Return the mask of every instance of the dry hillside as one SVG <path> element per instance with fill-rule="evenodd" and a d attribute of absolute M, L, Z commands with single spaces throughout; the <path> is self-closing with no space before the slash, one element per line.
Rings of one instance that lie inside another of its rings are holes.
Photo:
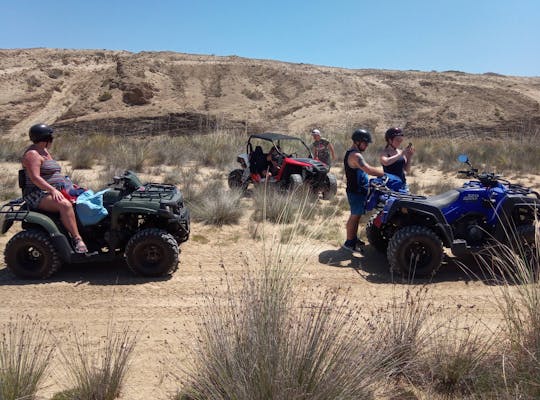
<path fill-rule="evenodd" d="M 222 57 L 162 52 L 133 53 L 116 51 L 40 49 L 0 50 L 0 129 L 14 138 L 25 136 L 29 125 L 41 121 L 63 127 L 68 131 L 87 132 L 97 131 L 121 134 L 157 134 L 161 133 L 182 134 L 217 128 L 255 130 L 276 130 L 294 133 L 316 126 L 329 130 L 345 129 L 358 124 L 369 127 L 380 133 L 389 125 L 402 125 L 412 134 L 453 133 L 494 133 L 536 131 L 540 125 L 540 77 L 533 78 L 504 76 L 493 73 L 474 75 L 456 71 L 434 72 L 365 70 L 350 70 L 312 65 L 240 58 L 235 56 Z"/>

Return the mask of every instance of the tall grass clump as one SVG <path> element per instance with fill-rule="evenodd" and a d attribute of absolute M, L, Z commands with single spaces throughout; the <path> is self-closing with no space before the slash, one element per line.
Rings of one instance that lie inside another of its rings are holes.
<path fill-rule="evenodd" d="M 49 335 L 44 325 L 38 320 L 28 317 L 21 317 L 10 321 L 2 327 L 0 339 L 0 400 L 34 399 L 37 391 L 42 383 L 52 358 L 54 348 L 49 342 Z"/>
<path fill-rule="evenodd" d="M 417 361 L 429 338 L 436 330 L 432 324 L 433 306 L 429 299 L 427 287 L 421 287 L 414 290 L 408 289 L 401 293 L 393 295 L 391 301 L 376 312 L 373 318 L 378 318 L 378 334 L 385 345 L 387 353 L 391 355 L 391 358 L 396 365 L 395 374 L 409 378 L 416 373 Z"/>
<path fill-rule="evenodd" d="M 253 195 L 253 202 L 254 208 L 253 219 L 260 222 L 264 220 L 269 221 L 274 223 L 285 224 L 293 223 L 297 218 L 308 219 L 313 217 L 316 213 L 316 205 L 317 199 L 311 194 L 307 188 L 303 187 L 298 188 L 292 191 L 283 191 L 271 186 L 261 185 L 254 188 Z"/>
<path fill-rule="evenodd" d="M 361 307 L 329 290 L 303 290 L 298 277 L 309 250 L 306 246 L 281 242 L 274 237 L 267 239 L 263 233 L 262 249 L 258 257 L 250 257 L 241 273 L 240 283 L 236 284 L 226 269 L 224 293 L 218 289 L 207 295 L 197 343 L 186 372 L 187 377 L 183 389 L 175 398 L 179 400 L 204 400 L 236 399 L 240 400 L 289 399 L 372 399 L 375 393 L 386 387 L 386 379 L 394 368 L 394 363 L 372 327 L 358 312 Z M 298 217 L 293 224 L 300 224 Z"/>
<path fill-rule="evenodd" d="M 113 400 L 119 396 L 126 376 L 137 340 L 138 334 L 126 327 L 116 332 L 111 324 L 103 343 L 91 344 L 84 335 L 74 332 L 75 347 L 66 351 L 63 355 L 69 379 L 74 387 L 54 395 L 53 400 L 78 400 L 82 399 L 103 400 Z"/>
<path fill-rule="evenodd" d="M 188 203 L 192 217 L 195 221 L 202 222 L 209 225 L 214 225 L 218 226 L 234 224 L 238 223 L 244 213 L 245 207 L 241 202 L 243 195 L 242 190 L 228 190 L 223 188 L 220 181 L 215 181 L 205 187 L 198 193 L 191 197 Z"/>
<path fill-rule="evenodd" d="M 17 198 L 21 196 L 21 192 L 18 186 L 18 179 L 16 175 L 5 175 L 0 178 L 0 200 L 11 199 Z"/>
<path fill-rule="evenodd" d="M 246 274 L 241 288 L 237 291 L 229 285 L 225 301 L 213 296 L 208 299 L 208 310 L 201 327 L 199 344 L 188 374 L 186 385 L 176 399 L 240 399 L 364 399 L 371 399 L 378 386 L 382 387 L 391 367 L 391 361 L 368 328 L 354 311 L 355 307 L 347 300 L 339 300 L 337 296 L 329 292 L 322 294 L 317 302 L 309 302 L 296 296 L 290 269 L 283 265 L 262 266 L 260 270 Z"/>
<path fill-rule="evenodd" d="M 463 307 L 457 307 L 458 316 L 443 322 L 436 334 L 429 337 L 418 362 L 418 367 L 420 383 L 423 387 L 445 398 L 460 398 L 491 395 L 499 375 L 494 367 L 499 362 L 494 352 L 495 346 L 499 346 L 498 333 L 490 330 L 478 320 L 469 321 L 469 317 Z"/>
<path fill-rule="evenodd" d="M 487 256 L 481 257 L 480 261 L 491 275 L 499 284 L 496 288 L 498 292 L 493 296 L 493 300 L 503 316 L 503 329 L 508 346 L 503 353 L 500 368 L 500 392 L 508 398 L 540 398 L 540 283 L 538 278 L 540 249 L 538 223 L 536 221 L 534 231 L 534 241 L 521 235 L 523 227 L 508 229 L 508 240 L 493 247 Z"/>

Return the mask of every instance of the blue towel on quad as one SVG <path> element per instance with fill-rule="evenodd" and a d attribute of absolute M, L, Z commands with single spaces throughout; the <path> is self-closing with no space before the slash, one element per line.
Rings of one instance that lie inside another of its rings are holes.
<path fill-rule="evenodd" d="M 82 225 L 84 226 L 96 224 L 108 215 L 108 211 L 103 205 L 103 194 L 110 189 L 106 189 L 95 193 L 91 190 L 88 190 L 82 193 L 77 197 L 76 204 L 76 208 L 77 216 Z"/>

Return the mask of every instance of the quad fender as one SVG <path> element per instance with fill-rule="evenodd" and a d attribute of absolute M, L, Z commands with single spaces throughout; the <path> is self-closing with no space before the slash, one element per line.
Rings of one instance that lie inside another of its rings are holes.
<path fill-rule="evenodd" d="M 72 250 L 67 237 L 60 231 L 58 227 L 50 217 L 42 213 L 31 211 L 15 211 L 6 213 L 2 226 L 2 233 L 7 232 L 14 222 L 18 221 L 22 223 L 24 229 L 37 229 L 47 233 L 50 236 L 51 242 L 58 252 L 59 256 L 63 262 L 68 262 L 71 258 Z"/>
<path fill-rule="evenodd" d="M 420 225 L 429 227 L 435 231 L 439 236 L 445 247 L 451 247 L 453 240 L 453 234 L 451 226 L 445 222 L 446 220 L 440 209 L 431 205 L 423 203 L 411 201 L 402 200 L 394 202 L 388 211 L 385 222 L 390 222 L 399 227 L 409 225 Z"/>
<path fill-rule="evenodd" d="M 2 225 L 2 233 L 5 233 L 11 226 L 15 221 L 19 221 L 28 225 L 34 225 L 45 231 L 50 235 L 56 235 L 61 233 L 56 224 L 52 220 L 51 218 L 44 214 L 32 211 L 15 211 L 6 214 L 4 221 Z"/>

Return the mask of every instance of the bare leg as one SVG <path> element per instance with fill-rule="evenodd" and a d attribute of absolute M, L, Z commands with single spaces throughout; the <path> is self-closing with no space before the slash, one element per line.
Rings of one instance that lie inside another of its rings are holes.
<path fill-rule="evenodd" d="M 75 241 L 82 238 L 81 237 L 77 227 L 75 214 L 73 209 L 73 205 L 66 199 L 64 199 L 59 202 L 53 199 L 51 195 L 47 195 L 41 200 L 39 204 L 39 208 L 45 211 L 52 212 L 57 212 L 60 214 L 60 218 L 63 224 Z"/>
<path fill-rule="evenodd" d="M 357 233 L 360 219 L 361 215 L 355 215 L 351 214 L 346 224 L 346 236 L 347 240 L 353 240 L 357 239 Z"/>

